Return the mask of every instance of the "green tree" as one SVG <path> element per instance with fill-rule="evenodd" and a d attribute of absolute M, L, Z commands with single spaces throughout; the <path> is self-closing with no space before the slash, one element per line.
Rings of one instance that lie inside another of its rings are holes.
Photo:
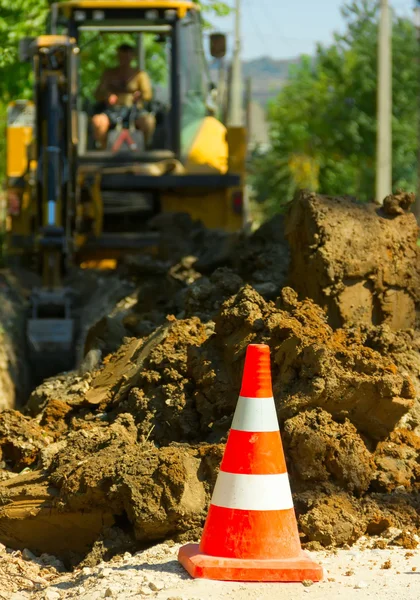
<path fill-rule="evenodd" d="M 277 98 L 269 107 L 269 119 L 271 126 L 271 150 L 263 156 L 258 154 L 254 162 L 252 180 L 258 195 L 266 199 L 270 210 L 277 210 L 297 187 L 305 187 L 329 194 L 350 194 L 364 200 L 374 197 L 376 135 L 377 37 L 378 27 L 378 2 L 373 0 L 355 0 L 345 4 L 342 11 L 347 27 L 342 35 L 335 35 L 334 43 L 328 47 L 318 45 L 314 61 L 305 56 L 299 66 L 291 71 L 289 81 Z M 412 190 L 415 186 L 416 174 L 416 129 L 418 84 L 417 45 L 414 27 L 410 21 L 393 15 L 393 187 Z M 296 157 L 307 167 L 296 171 Z M 268 174 L 276 172 L 273 185 Z"/>
<path fill-rule="evenodd" d="M 18 60 L 18 47 L 19 41 L 22 37 L 37 35 L 45 30 L 45 26 L 49 5 L 46 0 L 0 0 L 0 98 L 3 105 L 16 97 L 28 97 L 31 92 L 31 84 L 29 80 L 29 67 L 25 64 L 21 64 Z"/>

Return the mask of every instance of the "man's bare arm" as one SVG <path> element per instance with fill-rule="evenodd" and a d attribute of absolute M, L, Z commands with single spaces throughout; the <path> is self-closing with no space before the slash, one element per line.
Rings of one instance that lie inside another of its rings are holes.
<path fill-rule="evenodd" d="M 137 80 L 138 88 L 141 94 L 141 99 L 146 102 L 150 101 L 152 98 L 152 88 L 150 79 L 148 75 L 145 71 L 140 71 L 137 76 Z"/>

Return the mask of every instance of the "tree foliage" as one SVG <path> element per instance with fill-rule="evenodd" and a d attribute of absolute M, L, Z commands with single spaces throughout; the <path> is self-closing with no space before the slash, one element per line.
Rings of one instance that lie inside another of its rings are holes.
<path fill-rule="evenodd" d="M 272 210 L 276 210 L 299 186 L 330 194 L 351 194 L 365 201 L 374 197 L 376 140 L 376 111 L 378 2 L 371 0 L 354 0 L 346 3 L 342 10 L 346 23 L 345 33 L 335 35 L 334 43 L 328 47 L 318 46 L 314 60 L 303 58 L 300 65 L 292 69 L 289 82 L 269 108 L 269 119 L 271 126 L 271 150 L 266 154 L 256 153 L 253 165 L 253 182 L 260 198 L 267 200 Z M 413 189 L 416 177 L 416 135 L 418 76 L 417 56 L 418 50 L 414 26 L 406 19 L 393 15 L 392 55 L 393 59 L 392 85 L 393 89 L 393 188 Z"/>
<path fill-rule="evenodd" d="M 47 0 L 0 0 L 0 98 L 3 104 L 16 97 L 28 97 L 31 92 L 31 84 L 29 80 L 29 66 L 18 61 L 18 48 L 19 40 L 24 37 L 37 35 L 45 30 L 45 25 L 49 7 Z"/>

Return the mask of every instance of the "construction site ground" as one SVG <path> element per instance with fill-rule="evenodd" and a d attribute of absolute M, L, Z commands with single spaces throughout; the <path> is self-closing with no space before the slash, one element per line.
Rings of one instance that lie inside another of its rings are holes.
<path fill-rule="evenodd" d="M 22 272 L 6 270 L 1 274 L 0 385 L 0 530 L 0 598 L 124 598 L 148 596 L 159 599 L 307 597 L 418 598 L 420 509 L 420 332 L 419 328 L 420 270 L 417 223 L 410 211 L 413 195 L 399 194 L 386 198 L 383 207 L 303 192 L 292 201 L 285 214 L 272 218 L 251 235 L 211 232 L 185 215 L 161 215 L 154 224 L 162 236 L 158 254 L 126 257 L 116 272 L 73 271 L 67 283 L 77 292 L 74 306 L 79 323 L 75 370 L 44 380 L 25 354 L 24 328 L 28 280 Z M 328 573 L 322 584 L 248 584 L 192 581 L 175 561 L 178 546 L 188 540 L 199 540 L 238 397 L 246 346 L 255 342 L 270 345 L 274 393 L 302 545 L 322 562 Z"/>
<path fill-rule="evenodd" d="M 324 566 L 325 580 L 317 584 L 307 581 L 300 583 L 263 583 L 225 582 L 192 579 L 183 569 L 177 561 L 178 544 L 161 544 L 133 555 L 126 553 L 108 562 L 102 562 L 95 566 L 77 569 L 72 573 L 65 572 L 63 564 L 47 554 L 35 559 L 28 550 L 23 552 L 0 549 L 0 579 L 2 586 L 0 597 L 9 600 L 54 600 L 77 599 L 86 600 L 146 598 L 153 600 L 218 600 L 226 599 L 245 600 L 260 600 L 285 599 L 290 600 L 336 598 L 347 600 L 374 598 L 385 600 L 413 600 L 418 598 L 420 570 L 420 553 L 399 548 L 376 548 L 377 542 L 385 544 L 390 541 L 382 538 L 375 540 L 362 539 L 350 549 L 328 550 L 311 553 L 312 557 Z"/>

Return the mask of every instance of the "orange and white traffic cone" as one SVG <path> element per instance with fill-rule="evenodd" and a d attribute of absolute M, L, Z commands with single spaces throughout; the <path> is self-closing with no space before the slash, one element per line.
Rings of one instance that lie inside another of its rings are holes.
<path fill-rule="evenodd" d="M 272 390 L 269 346 L 262 344 L 250 344 L 247 349 L 241 390 L 224 454 L 211 501 L 200 544 L 188 544 L 180 548 L 178 560 L 193 577 L 220 580 L 249 581 L 280 581 L 297 582 L 305 580 L 318 581 L 322 579 L 322 567 L 313 561 L 301 548 L 299 536 Z"/>

